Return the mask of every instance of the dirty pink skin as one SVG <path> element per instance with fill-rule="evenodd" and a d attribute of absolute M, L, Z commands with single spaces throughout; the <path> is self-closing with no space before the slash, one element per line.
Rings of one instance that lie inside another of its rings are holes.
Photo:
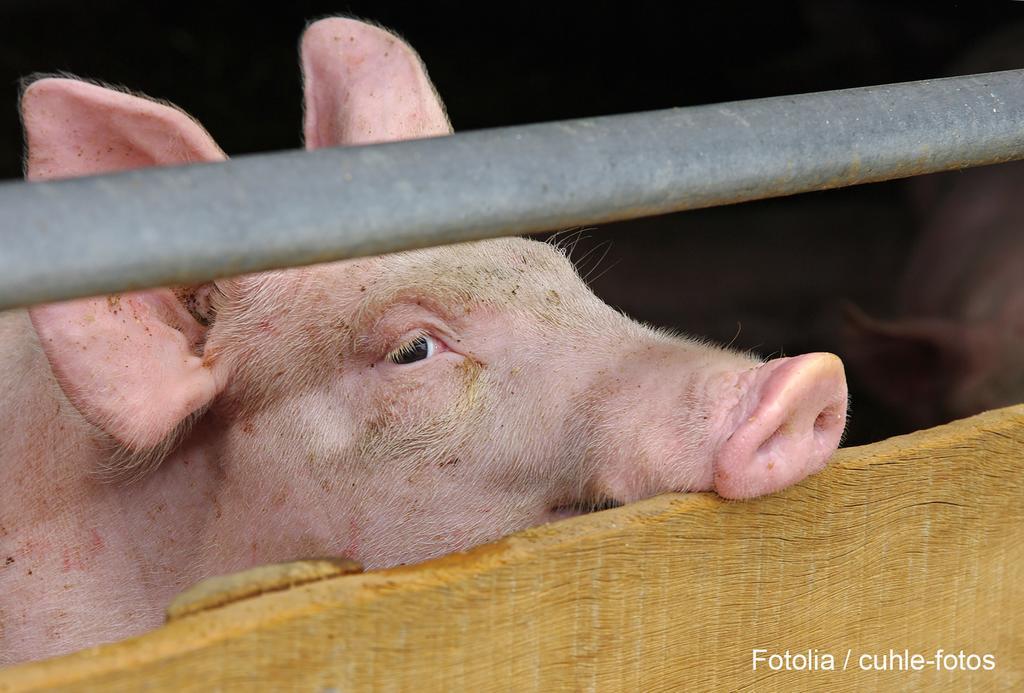
<path fill-rule="evenodd" d="M 591 294 L 560 250 L 539 242 L 509 238 L 221 280 L 204 286 L 154 290 L 43 306 L 0 316 L 0 346 L 6 370 L 0 396 L 0 663 L 39 658 L 135 634 L 160 624 L 167 601 L 197 579 L 264 563 L 318 555 L 345 555 L 373 568 L 417 561 L 478 544 L 531 525 L 668 491 L 716 491 L 726 498 L 748 498 L 788 487 L 825 466 L 844 429 L 847 396 L 842 364 L 831 354 L 812 354 L 760 363 L 753 358 L 649 329 L 623 317 Z M 343 18 L 311 24 L 301 41 L 306 93 L 305 136 L 309 148 L 448 134 L 451 126 L 421 64 L 409 47 L 380 29 Z M 183 112 L 153 101 L 71 80 L 43 79 L 28 87 L 21 102 L 28 143 L 27 176 L 35 180 L 225 158 L 208 134 Z"/>
<path fill-rule="evenodd" d="M 1024 163 L 1013 163 L 930 177 L 914 183 L 919 202 L 927 207 L 923 229 L 902 282 L 894 312 L 897 317 L 887 320 L 875 320 L 853 307 L 848 311 L 846 354 L 855 372 L 878 397 L 918 428 L 934 425 L 1002 406 L 1024 402 L 1024 178 Z"/>

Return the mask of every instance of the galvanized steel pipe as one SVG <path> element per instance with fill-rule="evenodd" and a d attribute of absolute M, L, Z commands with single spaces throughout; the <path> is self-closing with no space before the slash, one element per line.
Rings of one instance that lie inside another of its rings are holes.
<path fill-rule="evenodd" d="M 0 183 L 0 309 L 157 285 L 185 284 L 254 271 L 732 203 L 1024 158 L 1024 69 L 962 77 L 460 133 L 449 137 L 348 148 L 242 156 L 230 162 L 148 170 L 46 183 Z"/>

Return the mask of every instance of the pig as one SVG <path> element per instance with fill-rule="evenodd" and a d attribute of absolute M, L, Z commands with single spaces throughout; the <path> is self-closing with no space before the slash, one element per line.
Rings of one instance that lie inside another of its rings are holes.
<path fill-rule="evenodd" d="M 415 562 L 487 542 L 514 530 L 671 491 L 713 491 L 740 500 L 780 490 L 823 468 L 840 441 L 846 423 L 847 393 L 843 364 L 833 354 L 817 353 L 765 361 L 632 322 L 593 295 L 559 247 L 523 238 L 505 238 L 216 280 L 199 286 L 161 288 L 44 305 L 2 315 L 0 330 L 4 366 L 0 449 L 0 662 L 46 657 L 142 632 L 160 624 L 164 607 L 178 591 L 200 579 L 261 564 L 318 555 L 346 556 L 370 569 Z M 341 17 L 311 23 L 301 39 L 307 149 L 447 135 L 447 115 L 418 57 L 406 43 L 380 28 Z M 200 124 L 171 105 L 70 78 L 42 78 L 28 84 L 20 101 L 27 142 L 26 175 L 32 181 L 226 158 Z"/>
<path fill-rule="evenodd" d="M 896 292 L 889 319 L 872 318 L 854 305 L 846 306 L 843 353 L 853 373 L 881 402 L 912 427 L 926 427 L 1024 401 L 1024 162 L 1015 162 L 958 172 L 930 175 L 912 181 L 909 188 L 911 205 L 921 221 L 921 229 Z M 972 74 L 1020 67 L 1023 62 L 1024 23 L 1017 23 L 989 37 L 953 65 L 953 74 Z"/>
<path fill-rule="evenodd" d="M 859 379 L 880 401 L 914 428 L 927 427 L 995 408 L 1024 402 L 1024 204 L 1024 164 L 1015 163 L 983 168 L 958 175 L 936 203 L 912 253 L 896 297 L 895 317 L 887 320 L 872 318 L 853 305 L 847 307 L 844 356 Z"/>

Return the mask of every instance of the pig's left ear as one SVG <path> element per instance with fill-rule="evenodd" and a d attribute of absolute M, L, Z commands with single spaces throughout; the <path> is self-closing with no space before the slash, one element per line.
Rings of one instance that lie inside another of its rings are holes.
<path fill-rule="evenodd" d="M 35 306 L 28 312 L 54 374 L 65 395 L 85 419 L 112 437 L 128 454 L 126 459 L 145 459 L 146 451 L 160 449 L 193 415 L 208 406 L 222 388 L 215 369 L 199 355 L 207 333 L 201 309 L 193 305 L 204 290 L 154 290 Z M 165 104 L 76 80 L 47 78 L 30 84 L 23 94 L 21 104 L 26 137 L 26 176 L 33 180 L 78 176 L 153 166 L 223 159 L 224 155 L 204 129 L 182 111 Z M 110 470 L 130 474 L 138 470 Z"/>
<path fill-rule="evenodd" d="M 207 332 L 170 288 L 62 302 L 31 308 L 30 316 L 60 388 L 83 417 L 128 450 L 141 454 L 166 442 L 192 415 L 205 409 L 223 388 L 215 365 L 205 362 L 200 353 Z"/>
<path fill-rule="evenodd" d="M 970 328 L 964 324 L 937 318 L 910 318 L 888 321 L 872 318 L 855 306 L 849 304 L 844 307 L 844 324 L 842 328 L 845 358 L 858 376 L 889 405 L 903 407 L 916 402 L 936 402 L 945 398 L 953 384 L 971 373 L 986 353 L 988 331 Z"/>
<path fill-rule="evenodd" d="M 429 137 L 450 134 L 451 128 L 443 106 L 417 54 L 403 41 L 387 31 L 358 21 L 342 18 L 330 18 L 311 23 L 303 34 L 300 47 L 305 93 L 305 144 L 308 149 Z"/>
<path fill-rule="evenodd" d="M 28 180 L 42 180 L 90 175 L 155 166 L 224 160 L 226 156 L 203 127 L 181 110 L 167 104 L 74 79 L 48 77 L 29 83 L 21 95 L 21 112 L 26 141 L 25 174 Z"/>

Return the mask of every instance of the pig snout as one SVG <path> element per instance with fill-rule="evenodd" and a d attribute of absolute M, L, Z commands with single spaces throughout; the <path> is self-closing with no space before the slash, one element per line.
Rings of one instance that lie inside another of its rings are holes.
<path fill-rule="evenodd" d="M 774 359 L 741 375 L 736 383 L 743 393 L 728 420 L 731 432 L 712 457 L 713 488 L 722 497 L 733 499 L 749 498 L 777 491 L 823 469 L 840 442 L 846 424 L 847 388 L 843 365 L 839 358 L 830 353 L 812 353 L 794 357 Z"/>
<path fill-rule="evenodd" d="M 630 365 L 617 371 L 629 387 L 602 396 L 608 406 L 599 420 L 608 437 L 599 440 L 592 498 L 583 498 L 584 506 L 604 507 L 633 501 L 666 492 L 714 491 L 726 499 L 747 499 L 781 490 L 824 468 L 844 434 L 847 409 L 847 387 L 842 361 L 831 353 L 814 353 L 759 363 L 750 358 L 702 347 L 695 350 L 671 345 L 663 352 L 643 351 L 645 358 L 629 358 Z"/>

